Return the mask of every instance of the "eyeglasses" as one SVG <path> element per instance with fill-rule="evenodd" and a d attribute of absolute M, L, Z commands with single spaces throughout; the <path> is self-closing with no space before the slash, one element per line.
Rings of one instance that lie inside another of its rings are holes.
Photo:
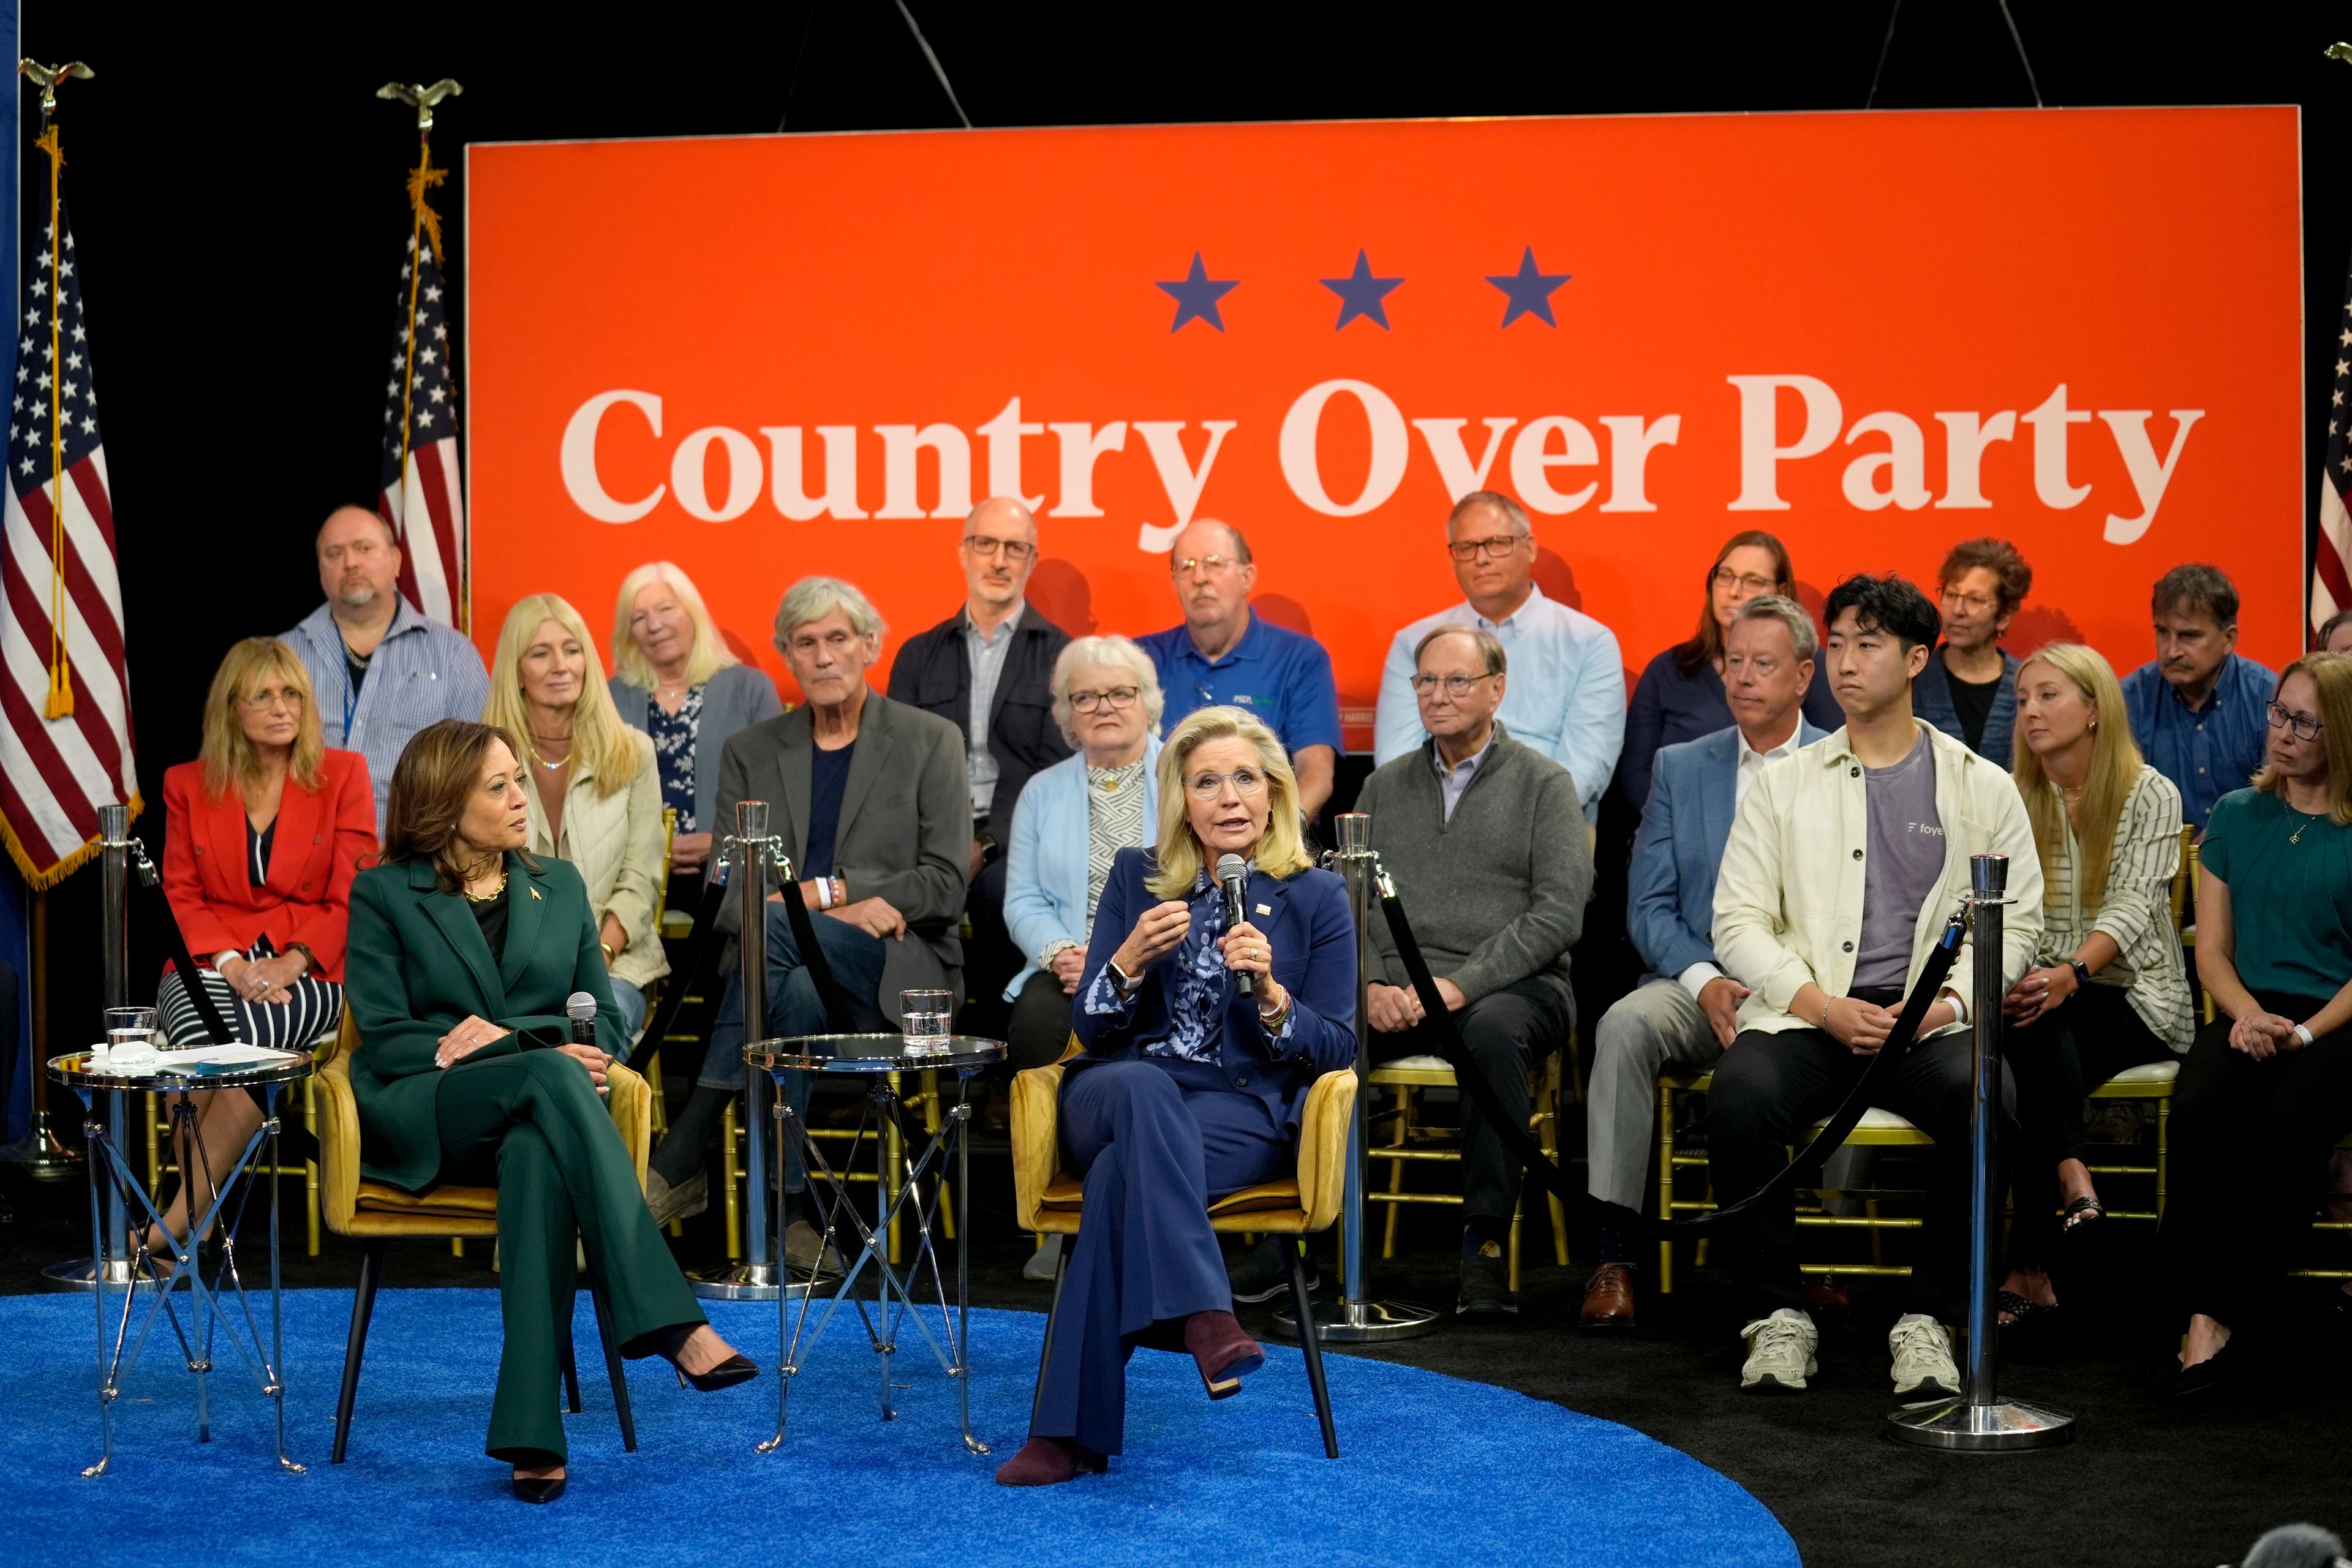
<path fill-rule="evenodd" d="M 1465 696 L 1476 682 L 1494 677 L 1495 671 L 1474 676 L 1456 674 L 1441 677 L 1432 674 L 1418 674 L 1412 679 L 1412 686 L 1418 695 L 1426 697 L 1433 693 L 1441 685 L 1448 695 L 1456 699 Z"/>
<path fill-rule="evenodd" d="M 1506 558 L 1522 542 L 1531 538 L 1530 534 L 1516 533 L 1478 539 L 1449 542 L 1447 548 L 1450 555 L 1456 562 L 1466 563 L 1481 556 L 1491 561 Z"/>
<path fill-rule="evenodd" d="M 297 689 L 289 688 L 263 690 L 244 695 L 237 700 L 246 710 L 257 712 L 265 711 L 281 702 L 299 712 L 305 705 L 304 694 Z"/>
<path fill-rule="evenodd" d="M 1710 584 L 1717 589 L 1728 590 L 1736 586 L 1745 590 L 1751 595 L 1769 594 L 1776 591 L 1779 585 L 1777 582 L 1754 574 L 1737 574 L 1727 567 L 1718 567 L 1711 574 Z"/>
<path fill-rule="evenodd" d="M 1242 563 L 1236 558 L 1215 553 L 1203 556 L 1171 560 L 1171 573 L 1180 574 L 1200 570 L 1213 574 Z"/>
<path fill-rule="evenodd" d="M 1997 608 L 1999 602 L 1996 598 L 1986 595 L 1961 594 L 1948 589 L 1941 594 L 1941 601 L 1944 605 L 1976 614 L 1989 613 Z"/>
<path fill-rule="evenodd" d="M 1226 783 L 1230 782 L 1236 794 L 1244 797 L 1255 796 L 1265 788 L 1265 774 L 1255 769 L 1242 766 L 1228 773 L 1206 771 L 1189 776 L 1185 781 L 1186 787 L 1194 797 L 1205 801 L 1214 800 L 1221 795 Z"/>
<path fill-rule="evenodd" d="M 2272 728 L 2287 728 L 2294 738 L 2305 741 L 2315 740 L 2325 728 L 2322 721 L 2293 713 L 2275 701 L 2267 704 L 2268 722 Z"/>
<path fill-rule="evenodd" d="M 1133 686 L 1121 686 L 1099 690 L 1087 690 L 1072 692 L 1068 699 L 1071 707 L 1079 713 L 1092 713 L 1104 705 L 1113 710 L 1124 710 L 1131 707 L 1139 697 L 1139 688 Z"/>
<path fill-rule="evenodd" d="M 1025 563 L 1036 554 L 1036 546 L 1024 542 L 985 538 L 978 536 L 966 536 L 961 542 L 964 548 L 976 555 L 991 558 L 1001 553 L 1008 563 L 1014 564 Z"/>

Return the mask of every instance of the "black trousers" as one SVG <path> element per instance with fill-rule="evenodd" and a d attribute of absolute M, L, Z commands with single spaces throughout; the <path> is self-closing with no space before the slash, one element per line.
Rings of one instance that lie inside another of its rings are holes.
<path fill-rule="evenodd" d="M 1742 1032 L 1715 1068 L 1708 1106 L 1710 1161 L 1718 1201 L 1727 1205 L 1757 1192 L 1788 1163 L 1788 1150 L 1813 1122 L 1832 1112 L 1870 1062 L 1819 1029 L 1802 1028 L 1778 1033 Z M 1873 1095 L 1873 1105 L 1904 1117 L 1934 1140 L 1926 1210 L 1905 1310 L 1953 1322 L 1964 1315 L 1970 1233 L 1970 1116 L 1973 1095 L 1972 1035 L 1959 1032 L 1922 1041 L 1886 1067 Z M 1762 1206 L 1738 1229 L 1738 1267 L 1743 1291 L 1758 1317 L 1782 1307 L 1807 1309 L 1806 1289 L 1800 1266 L 1793 1192 Z"/>
<path fill-rule="evenodd" d="M 1024 964 L 1024 957 L 1012 939 L 1003 915 L 1007 863 L 1001 858 L 983 867 L 968 889 L 966 912 L 973 934 L 962 942 L 964 994 L 971 1002 L 975 1023 L 985 1033 L 1003 1026 L 1006 1005 L 1001 994 Z"/>
<path fill-rule="evenodd" d="M 2043 1268 L 2049 1264 L 2063 1229 L 2057 1214 L 2059 1163 L 2080 1158 L 2085 1094 L 2128 1068 L 2173 1058 L 2174 1053 L 2139 1019 L 2122 987 L 2095 984 L 2081 989 L 2033 1025 L 2005 1029 L 2002 1053 L 2015 1094 L 2019 1142 L 2009 1161 L 2015 1205 L 2007 1256 L 2011 1268 Z"/>
<path fill-rule="evenodd" d="M 2284 1272 L 2306 1247 L 2333 1147 L 2352 1127 L 2352 1026 L 2318 1037 L 2312 1046 L 2258 1060 L 2229 1047 L 2230 1019 L 2221 1017 L 2200 1030 L 2176 1083 L 2171 1121 L 2168 1206 L 2160 1236 L 2164 1262 L 2182 1310 L 2211 1317 L 2234 1329 L 2266 1326 L 2273 1317 Z M 2315 999 L 2256 993 L 2261 1006 L 2294 1020 L 2308 1018 L 2324 1005 Z M 2251 1277 L 2256 1296 L 2249 1300 L 2245 1283 Z"/>
<path fill-rule="evenodd" d="M 1528 1079 L 1532 1066 L 1561 1047 L 1571 1027 L 1570 1009 L 1546 981 L 1531 977 L 1477 998 L 1456 1016 L 1465 1050 L 1491 1083 L 1505 1112 L 1524 1129 L 1532 1108 Z M 1507 1232 L 1518 1198 L 1524 1168 L 1465 1088 L 1462 1092 L 1465 1184 L 1465 1227 L 1498 1241 Z M 1436 1032 L 1427 1022 L 1396 1034 L 1371 1034 L 1368 1053 L 1372 1065 L 1423 1053 L 1442 1055 Z"/>
<path fill-rule="evenodd" d="M 1071 1037 L 1074 998 L 1064 992 L 1060 980 L 1048 969 L 1029 976 L 1013 1005 L 1006 1035 L 1008 1044 L 1007 1065 L 1012 1073 L 1055 1063 L 1063 1056 Z"/>

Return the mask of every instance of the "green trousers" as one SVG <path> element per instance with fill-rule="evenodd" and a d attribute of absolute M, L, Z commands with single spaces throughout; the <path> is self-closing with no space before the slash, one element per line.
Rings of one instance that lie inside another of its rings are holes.
<path fill-rule="evenodd" d="M 583 1063 L 558 1051 L 542 1049 L 453 1067 L 436 1089 L 436 1116 L 445 1181 L 496 1185 L 504 1341 L 486 1452 L 518 1466 L 562 1462 L 567 1453 L 561 1410 L 561 1344 L 576 1306 L 575 1235 L 606 1295 L 624 1356 L 653 1354 L 667 1330 L 707 1321 L 646 1207 L 628 1151 Z"/>

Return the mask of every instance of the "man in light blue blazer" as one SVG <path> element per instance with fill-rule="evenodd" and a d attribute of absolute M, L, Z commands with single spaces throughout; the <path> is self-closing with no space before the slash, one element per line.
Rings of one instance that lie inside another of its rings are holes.
<path fill-rule="evenodd" d="M 1623 1215 L 1601 1228 L 1600 1258 L 1579 1321 L 1587 1330 L 1622 1330 L 1633 1326 L 1633 1262 L 1653 1139 L 1656 1079 L 1663 1070 L 1707 1071 L 1737 1035 L 1736 1010 L 1748 991 L 1717 967 L 1710 933 L 1717 874 L 1738 806 L 1756 775 L 1825 733 L 1803 720 L 1801 707 L 1812 678 L 1818 642 L 1815 626 L 1803 609 L 1783 595 L 1761 595 L 1742 605 L 1726 637 L 1724 679 L 1734 727 L 1660 750 L 1631 863 L 1627 928 L 1647 968 L 1642 986 L 1612 1005 L 1600 1023 L 1587 1106 L 1591 1193 Z"/>

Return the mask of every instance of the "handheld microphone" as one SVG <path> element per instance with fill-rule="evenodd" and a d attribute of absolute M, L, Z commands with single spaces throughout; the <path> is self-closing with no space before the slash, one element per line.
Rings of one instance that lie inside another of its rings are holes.
<path fill-rule="evenodd" d="M 1244 921 L 1244 890 L 1247 869 L 1247 863 L 1238 855 L 1227 854 L 1219 858 L 1214 868 L 1215 878 L 1223 894 L 1227 927 L 1229 931 Z M 1254 996 L 1256 987 L 1256 975 L 1250 971 L 1236 971 L 1235 975 L 1238 990 L 1243 996 Z"/>
<path fill-rule="evenodd" d="M 565 1011 L 569 1023 L 570 1044 L 597 1047 L 595 1030 L 597 1004 L 593 994 L 583 991 L 576 991 L 566 998 Z M 609 1085 L 598 1085 L 598 1094 L 609 1094 Z"/>

